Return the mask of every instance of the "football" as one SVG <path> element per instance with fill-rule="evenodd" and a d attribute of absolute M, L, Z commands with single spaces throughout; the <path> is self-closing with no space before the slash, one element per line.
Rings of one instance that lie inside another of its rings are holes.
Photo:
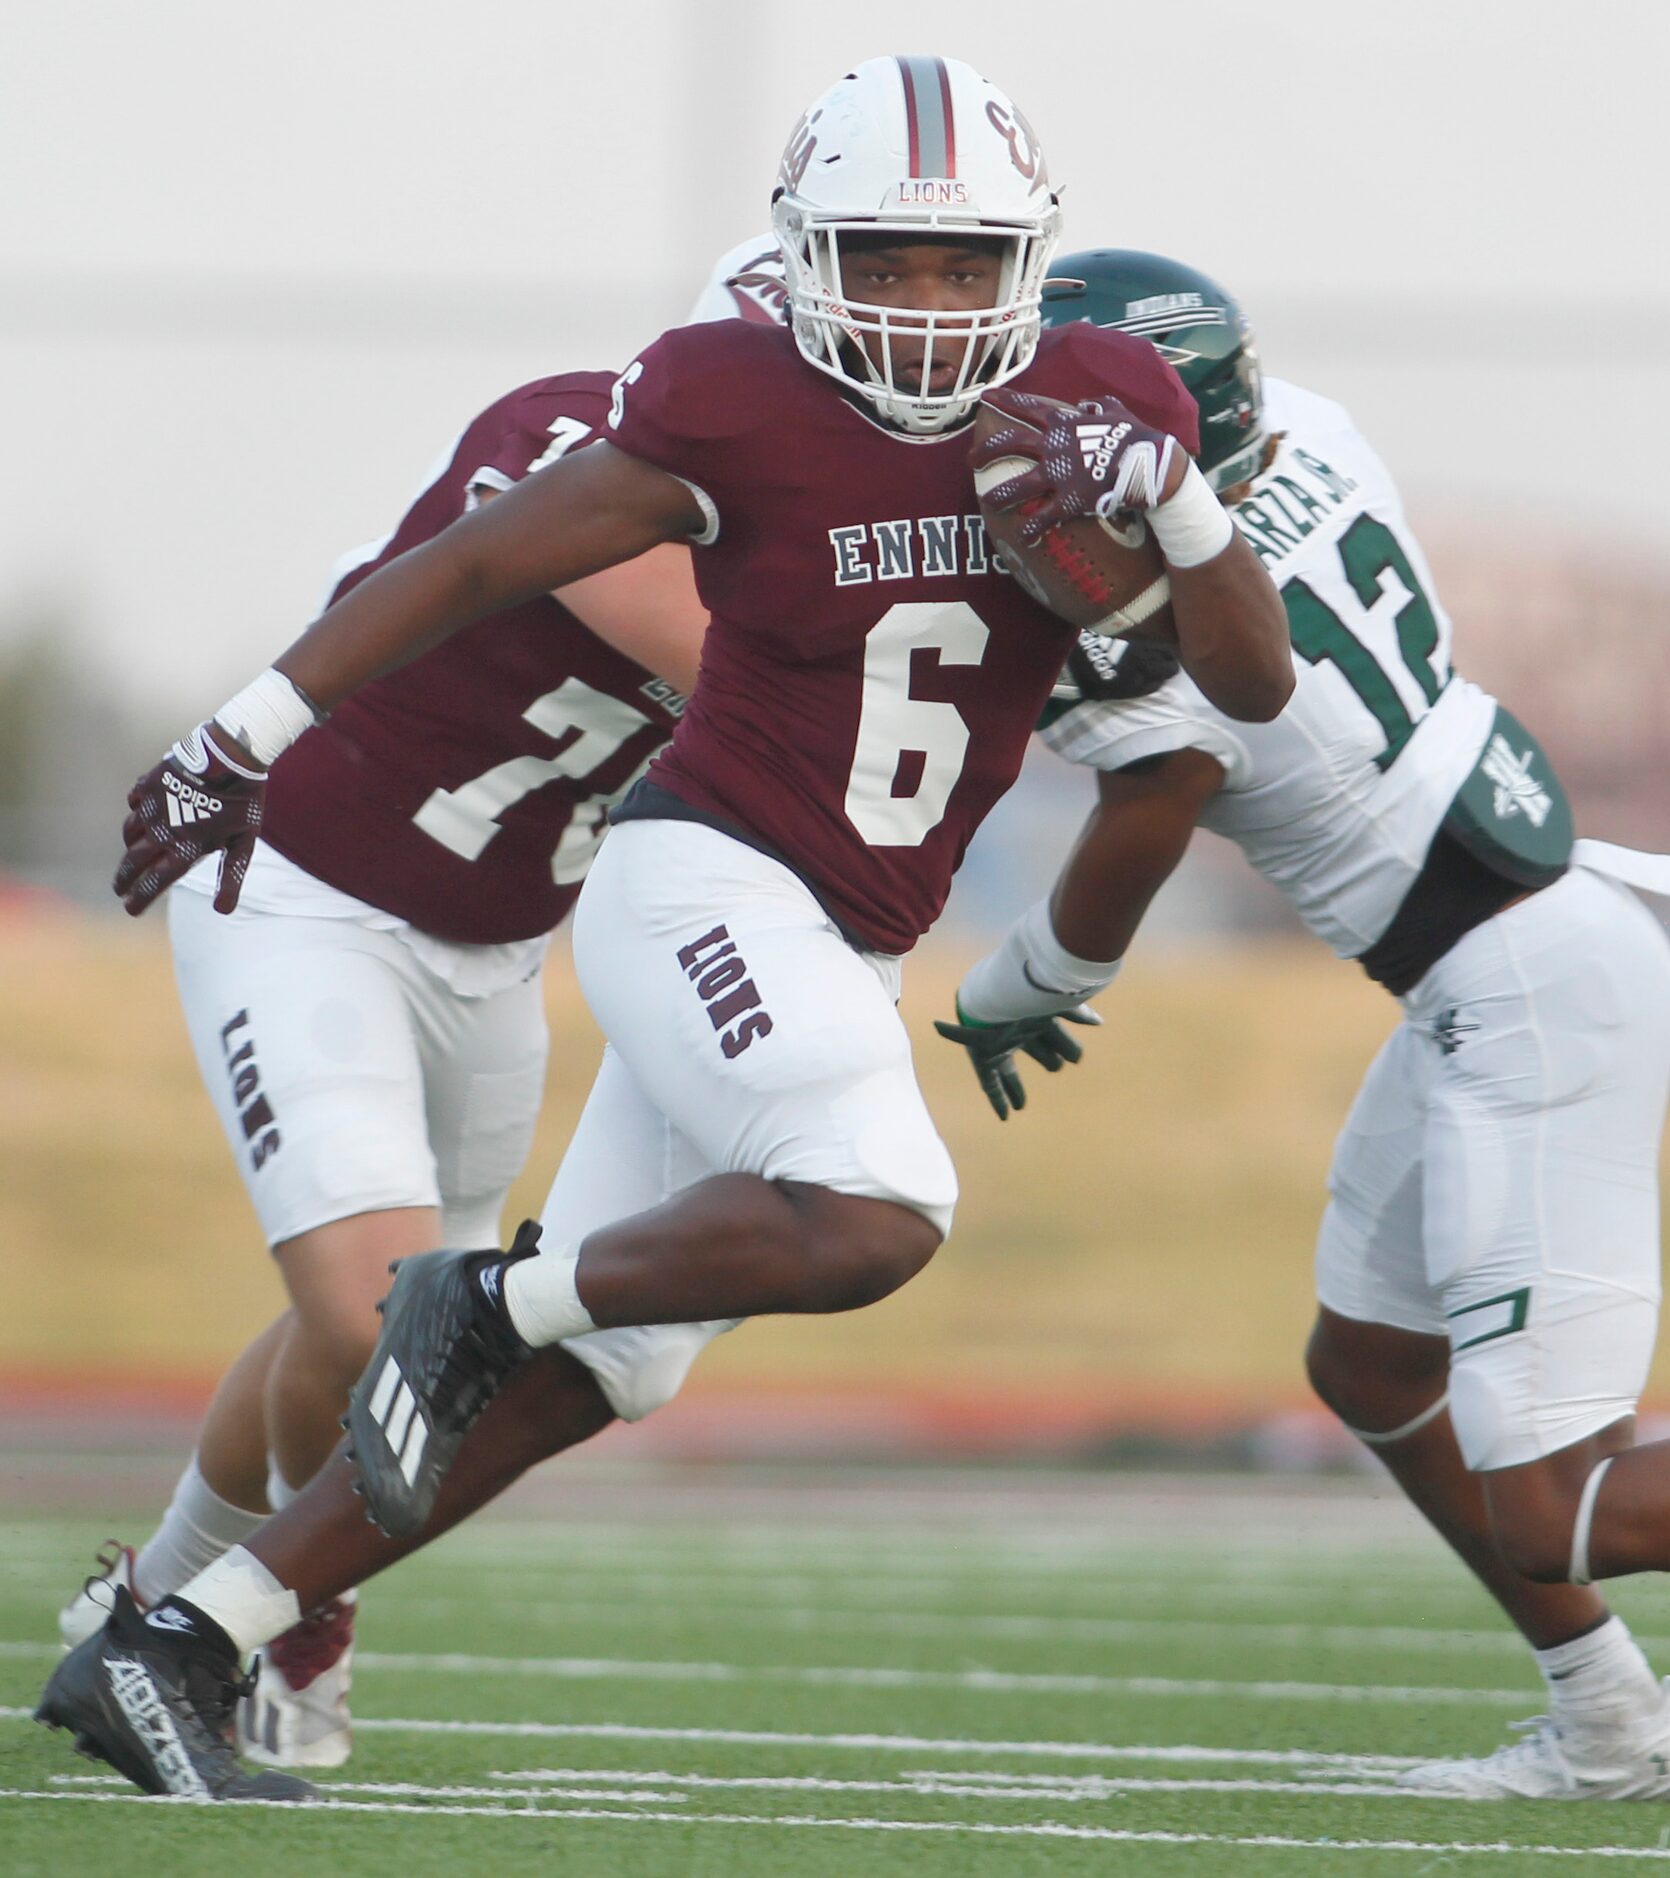
<path fill-rule="evenodd" d="M 1141 515 L 1123 514 L 1106 521 L 1093 515 L 1058 524 L 1033 545 L 1023 546 L 1018 535 L 1023 509 L 998 510 L 988 505 L 988 493 L 1033 466 L 1028 459 L 1009 456 L 975 471 L 975 484 L 987 533 L 1006 570 L 1045 608 L 1071 624 L 1111 635 L 1129 635 L 1175 643 L 1165 560 Z M 971 436 L 971 448 L 1020 421 L 983 401 L 977 408 Z"/>

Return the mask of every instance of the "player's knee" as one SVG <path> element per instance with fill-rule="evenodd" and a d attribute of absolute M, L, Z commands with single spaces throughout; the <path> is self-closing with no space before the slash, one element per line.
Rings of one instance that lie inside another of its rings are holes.
<path fill-rule="evenodd" d="M 1325 1308 L 1319 1312 L 1305 1351 L 1306 1374 L 1316 1396 L 1352 1430 L 1369 1433 L 1399 1428 L 1416 1419 L 1441 1398 L 1447 1386 L 1448 1348 L 1444 1340 L 1345 1318 Z"/>
<path fill-rule="evenodd" d="M 1364 1418 L 1364 1379 L 1349 1350 L 1324 1318 L 1319 1317 L 1312 1330 L 1305 1352 L 1306 1373 L 1313 1391 L 1324 1405 L 1349 1426 L 1360 1426 Z"/>
<path fill-rule="evenodd" d="M 291 1357 L 301 1359 L 314 1371 L 340 1381 L 344 1398 L 369 1365 L 376 1345 L 380 1322 L 373 1308 L 370 1312 L 346 1311 L 330 1314 L 314 1313 L 300 1320 L 292 1336 Z"/>
<path fill-rule="evenodd" d="M 837 1195 L 831 1198 L 844 1202 L 814 1265 L 813 1287 L 817 1300 L 806 1308 L 827 1313 L 863 1308 L 892 1294 L 925 1268 L 943 1239 L 939 1228 L 922 1214 L 900 1203 Z"/>

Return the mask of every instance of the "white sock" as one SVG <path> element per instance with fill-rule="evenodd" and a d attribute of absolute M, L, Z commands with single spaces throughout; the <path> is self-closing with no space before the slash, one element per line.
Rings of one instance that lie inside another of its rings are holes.
<path fill-rule="evenodd" d="M 157 1530 L 136 1555 L 134 1573 L 136 1594 L 141 1604 L 148 1607 L 174 1591 L 233 1546 L 243 1543 L 264 1521 L 267 1514 L 237 1507 L 217 1494 L 206 1482 L 195 1453 L 178 1483 L 170 1503 Z"/>
<path fill-rule="evenodd" d="M 1666 1697 L 1637 1642 L 1621 1619 L 1614 1615 L 1596 1629 L 1566 1643 L 1534 1652 L 1547 1684 L 1551 1706 L 1560 1720 L 1585 1725 L 1611 1725 L 1660 1712 Z"/>
<path fill-rule="evenodd" d="M 301 1614 L 296 1594 L 279 1582 L 270 1570 L 242 1545 L 235 1546 L 178 1589 L 177 1595 L 203 1612 L 226 1631 L 242 1657 L 248 1655 L 298 1622 Z"/>
<path fill-rule="evenodd" d="M 268 1458 L 267 1497 L 269 1505 L 274 1513 L 281 1511 L 295 1499 L 301 1490 L 297 1487 L 292 1487 L 282 1472 L 276 1457 L 269 1452 Z"/>
<path fill-rule="evenodd" d="M 598 1328 L 577 1293 L 578 1246 L 569 1245 L 520 1260 L 506 1270 L 503 1290 L 507 1313 L 516 1332 L 531 1346 L 537 1349 Z"/>

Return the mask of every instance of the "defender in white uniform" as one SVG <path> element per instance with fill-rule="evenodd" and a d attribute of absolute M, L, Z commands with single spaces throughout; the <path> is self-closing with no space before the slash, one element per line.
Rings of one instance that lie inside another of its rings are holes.
<path fill-rule="evenodd" d="M 1550 1716 L 1527 1739 L 1484 1760 L 1429 1763 L 1409 1776 L 1418 1791 L 1472 1797 L 1660 1797 L 1670 1793 L 1670 1703 L 1627 1631 L 1589 1587 L 1591 1578 L 1670 1566 L 1670 1445 L 1632 1447 L 1633 1415 L 1654 1344 L 1660 1293 L 1657 1166 L 1670 1078 L 1670 943 L 1617 874 L 1663 888 L 1663 863 L 1574 837 L 1564 795 L 1535 739 L 1495 700 L 1451 671 L 1451 630 L 1386 470 L 1338 405 L 1285 384 L 1261 385 L 1240 309 L 1206 278 L 1152 256 L 1103 252 L 1063 260 L 1052 314 L 1147 332 L 1177 364 L 1202 404 L 1203 462 L 1284 594 L 1300 676 L 1293 700 L 1273 724 L 1235 724 L 1213 709 L 1162 649 L 1087 639 L 1042 732 L 1060 754 L 1101 771 L 1101 802 L 1049 903 L 1032 909 L 962 985 L 954 1039 L 968 1047 L 999 1113 L 1023 1099 L 1011 1054 L 1018 1047 L 1053 1069 L 1079 1053 L 1057 1022 L 1109 981 L 1147 904 L 1200 824 L 1234 841 L 1319 937 L 1401 998 L 1405 1019 L 1373 1063 L 1337 1146 L 1316 1260 L 1320 1315 L 1308 1355 L 1313 1382 L 1486 1584 L 1533 1645 L 1550 1687 Z"/>

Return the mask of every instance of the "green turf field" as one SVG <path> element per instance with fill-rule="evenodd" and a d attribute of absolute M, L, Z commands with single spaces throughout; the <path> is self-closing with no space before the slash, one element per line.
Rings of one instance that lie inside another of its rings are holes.
<path fill-rule="evenodd" d="M 638 1875 L 921 1873 L 1361 1874 L 1601 1872 L 1670 1865 L 1670 1807 L 1505 1807 L 1406 1800 L 1391 1784 L 1411 1756 L 1490 1748 L 1539 1703 L 1530 1665 L 1465 1581 L 1387 1494 L 1350 1481 L 1299 1485 L 1055 1475 L 737 1475 L 559 1482 L 555 1473 L 507 1517 L 480 1521 L 370 1588 L 362 1620 L 357 1751 L 319 1809 L 221 1807 L 139 1799 L 26 1719 L 50 1660 L 51 1613 L 112 1522 L 23 1516 L 5 1522 L 0 1613 L 0 1865 L 9 1876 L 115 1871 L 222 1874 L 554 1871 Z M 1669 1602 L 1645 1582 L 1619 1601 L 1664 1664 L 1670 1661 Z"/>

